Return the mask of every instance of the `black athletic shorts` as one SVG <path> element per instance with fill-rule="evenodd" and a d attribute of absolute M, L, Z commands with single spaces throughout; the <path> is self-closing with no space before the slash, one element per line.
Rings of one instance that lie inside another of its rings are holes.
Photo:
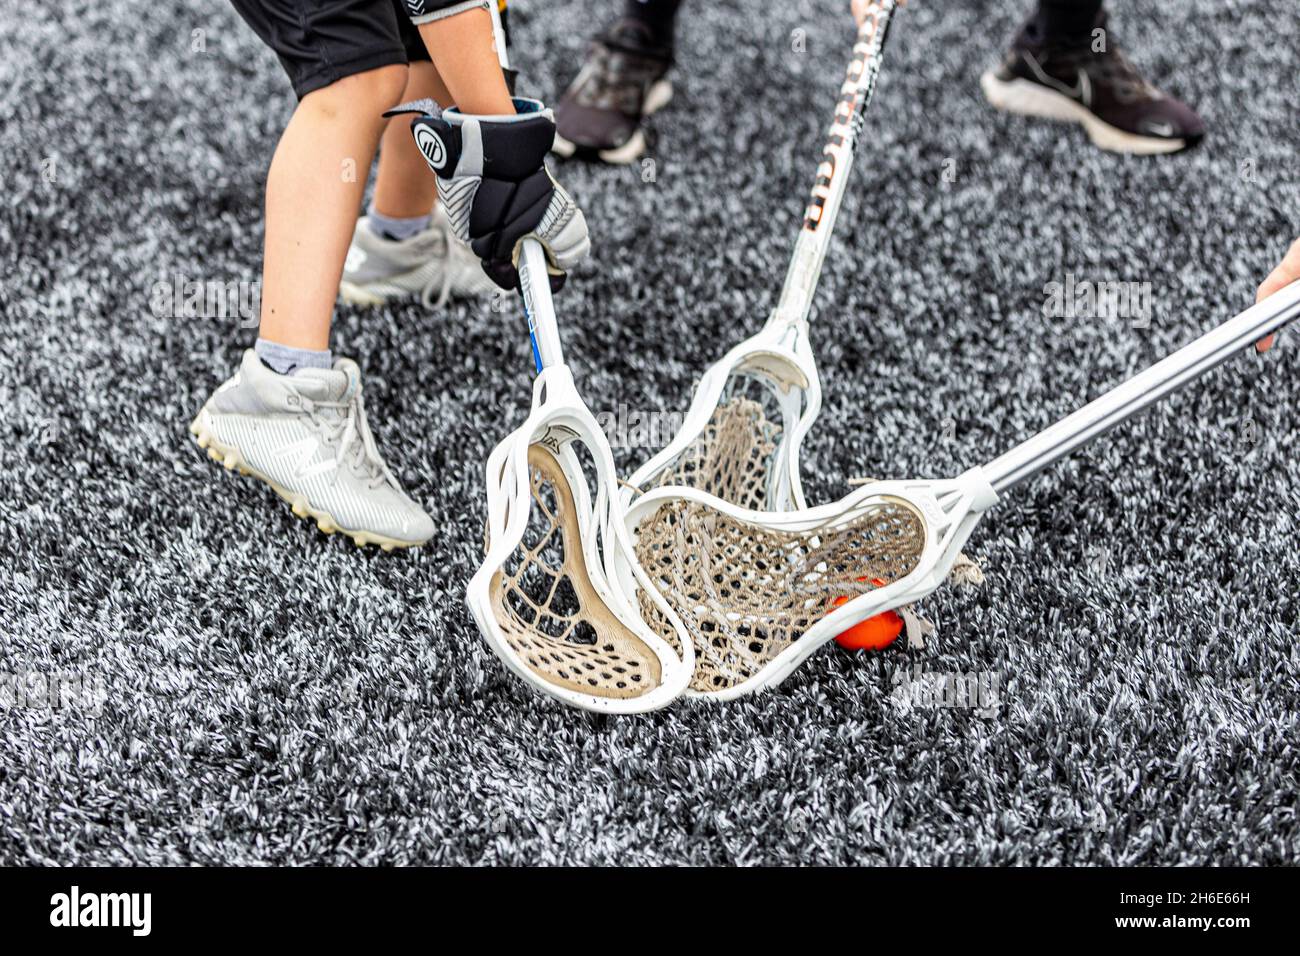
<path fill-rule="evenodd" d="M 231 0 L 237 12 L 278 56 L 299 99 L 346 77 L 385 66 L 430 59 L 407 10 L 424 13 L 464 5 L 466 0 Z"/>

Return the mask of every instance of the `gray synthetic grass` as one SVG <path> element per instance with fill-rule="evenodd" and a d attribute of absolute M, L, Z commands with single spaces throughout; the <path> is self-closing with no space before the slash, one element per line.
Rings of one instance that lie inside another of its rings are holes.
<path fill-rule="evenodd" d="M 683 704 L 651 717 L 607 720 L 563 709 L 509 678 L 469 623 L 461 592 L 481 552 L 483 458 L 525 411 L 531 367 L 522 320 L 514 308 L 339 310 L 335 349 L 363 361 L 371 421 L 396 473 L 440 522 L 439 540 L 415 554 L 382 555 L 318 533 L 259 485 L 220 470 L 193 447 L 184 426 L 253 336 L 233 320 L 154 316 L 153 284 L 176 276 L 223 283 L 257 278 L 264 169 L 293 102 L 275 61 L 226 7 L 118 0 L 65 9 L 3 0 L 0 39 L 4 347 L 0 355 L 0 671 L 27 681 L 0 709 L 0 861 L 11 863 L 1279 863 L 1296 861 L 1297 597 L 1297 336 L 1267 357 L 1242 359 L 1012 495 L 977 531 L 970 546 L 989 576 L 982 590 L 944 590 L 922 606 L 938 628 L 924 649 L 856 657 L 827 648 L 775 692 L 727 706 Z M 1136 161 L 1093 151 L 1079 131 L 994 114 L 977 89 L 1025 4 L 912 3 L 899 20 L 813 331 L 828 396 L 804 462 L 813 499 L 838 497 L 852 476 L 945 476 L 987 459 L 1242 307 L 1297 232 L 1296 18 L 1264 0 L 1115 0 L 1115 32 L 1152 76 L 1199 105 L 1212 132 L 1192 155 Z M 681 411 L 701 367 L 761 321 L 775 299 L 845 60 L 848 32 L 835 2 L 687 4 L 676 102 L 659 118 L 653 168 L 560 170 L 592 220 L 596 252 L 560 298 L 572 365 L 595 410 Z M 526 89 L 549 96 L 575 69 L 600 3 L 521 1 L 514 17 Z M 1150 282 L 1151 320 L 1044 319 L 1044 285 L 1075 280 Z M 917 667 L 927 680 L 973 674 L 985 713 L 907 696 Z M 51 708 L 27 697 L 55 674 L 103 687 L 103 708 Z"/>

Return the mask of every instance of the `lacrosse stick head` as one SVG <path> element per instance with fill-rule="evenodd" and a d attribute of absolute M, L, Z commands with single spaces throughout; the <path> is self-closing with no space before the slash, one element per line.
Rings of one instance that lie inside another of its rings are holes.
<path fill-rule="evenodd" d="M 674 700 L 683 691 L 693 669 L 693 645 L 681 639 L 675 615 L 663 601 L 657 606 L 659 629 L 651 630 L 635 610 L 634 595 L 604 573 L 606 563 L 616 559 L 625 579 L 639 588 L 649 584 L 634 555 L 619 506 L 613 460 L 607 439 L 575 390 L 567 365 L 547 367 L 534 382 L 533 410 L 525 423 L 497 446 L 487 462 L 488 508 L 486 559 L 469 584 L 466 600 L 482 634 L 509 669 L 537 690 L 584 709 L 615 714 L 654 710 Z"/>
<path fill-rule="evenodd" d="M 874 91 L 895 0 L 876 0 L 858 11 L 861 24 L 819 166 L 811 197 L 777 305 L 762 332 L 734 348 L 706 372 L 698 385 L 684 425 L 671 443 L 633 474 L 625 501 L 659 486 L 694 487 L 742 509 L 785 511 L 806 507 L 798 468 L 801 443 L 821 408 L 820 382 L 808 337 L 808 317 L 845 193 L 866 110 Z"/>
<path fill-rule="evenodd" d="M 632 475 L 624 492 L 626 504 L 638 494 L 663 486 L 695 488 L 743 509 L 776 511 L 803 509 L 805 504 L 799 472 L 799 447 L 821 408 L 821 387 L 805 321 L 774 321 L 763 330 L 735 347 L 701 376 L 683 425 L 670 443 Z"/>
<path fill-rule="evenodd" d="M 942 583 L 980 515 L 998 499 L 982 472 L 976 469 L 950 481 L 887 481 L 865 486 L 835 503 L 795 512 L 769 513 L 741 508 L 694 488 L 664 487 L 645 493 L 631 507 L 626 517 L 644 573 L 649 576 L 654 592 L 636 591 L 644 618 L 668 639 L 668 629 L 681 624 L 695 646 L 696 662 L 689 692 L 723 701 L 778 684 L 821 645 L 858 622 L 925 597 Z M 660 612 L 662 597 L 676 614 L 676 620 Z"/>

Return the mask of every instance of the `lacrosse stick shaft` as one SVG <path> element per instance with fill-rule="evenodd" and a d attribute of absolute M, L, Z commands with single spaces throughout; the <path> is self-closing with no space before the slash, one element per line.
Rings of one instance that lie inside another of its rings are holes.
<path fill-rule="evenodd" d="M 1183 386 L 1214 369 L 1243 350 L 1300 317 L 1300 283 L 1294 283 L 1183 348 L 1054 425 L 1031 438 L 984 467 L 983 472 L 999 494 L 1024 481 L 1084 444 L 1088 443 Z"/>
<path fill-rule="evenodd" d="M 564 360 L 550 285 L 545 251 L 540 242 L 532 237 L 522 240 L 518 268 L 522 295 L 532 343 L 537 373 L 553 366 L 564 364 Z"/>
<path fill-rule="evenodd" d="M 874 92 L 890 23 L 898 5 L 896 0 L 881 0 L 869 6 L 858 34 L 853 56 L 841 93 L 811 198 L 778 304 L 768 323 L 791 325 L 807 320 L 845 193 L 865 120 L 865 114 Z"/>
<path fill-rule="evenodd" d="M 552 296 L 544 248 L 538 240 L 527 238 L 522 241 L 518 266 L 521 290 L 533 349 L 536 371 L 540 373 L 547 368 L 564 363 L 563 354 Z M 504 30 L 496 0 L 490 0 L 489 7 L 495 47 L 503 71 L 510 69 Z"/>
<path fill-rule="evenodd" d="M 505 31 L 502 21 L 498 0 L 488 0 L 489 12 L 492 24 L 494 44 L 502 70 L 509 70 L 509 58 L 507 48 Z"/>

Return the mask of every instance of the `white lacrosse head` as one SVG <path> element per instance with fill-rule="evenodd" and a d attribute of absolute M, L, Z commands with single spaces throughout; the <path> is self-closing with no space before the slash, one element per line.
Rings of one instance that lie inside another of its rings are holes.
<path fill-rule="evenodd" d="M 634 588 L 653 591 L 634 554 L 618 502 L 614 463 L 606 437 L 578 395 L 567 365 L 547 367 L 534 381 L 533 410 L 524 424 L 495 447 L 487 462 L 488 518 L 486 558 L 468 585 L 467 603 L 488 644 L 513 672 L 537 689 L 576 707 L 607 713 L 634 713 L 662 708 L 681 694 L 694 669 L 692 642 L 682 640 L 681 624 L 665 602 L 654 602 L 658 632 L 649 628 L 636 610 L 635 592 L 605 575 L 606 563 L 615 563 Z"/>
<path fill-rule="evenodd" d="M 637 495 L 665 485 L 696 488 L 742 508 L 776 511 L 798 510 L 806 507 L 799 472 L 799 446 L 821 410 L 821 387 L 805 320 L 773 323 L 736 346 L 701 376 L 682 428 L 668 445 L 634 473 L 622 493 L 627 504 Z"/>
<path fill-rule="evenodd" d="M 835 503 L 799 511 L 769 513 L 740 508 L 699 490 L 667 486 L 646 493 L 633 503 L 626 517 L 644 571 L 653 583 L 654 592 L 638 589 L 628 567 L 619 566 L 623 593 L 635 592 L 645 619 L 668 639 L 671 627 L 683 625 L 697 652 L 690 693 L 726 701 L 779 683 L 822 644 L 867 618 L 910 603 L 930 594 L 943 582 L 978 519 L 998 498 L 979 468 L 954 479 L 945 481 L 887 481 L 870 484 Z M 679 619 L 662 614 L 656 597 L 664 597 Z"/>

